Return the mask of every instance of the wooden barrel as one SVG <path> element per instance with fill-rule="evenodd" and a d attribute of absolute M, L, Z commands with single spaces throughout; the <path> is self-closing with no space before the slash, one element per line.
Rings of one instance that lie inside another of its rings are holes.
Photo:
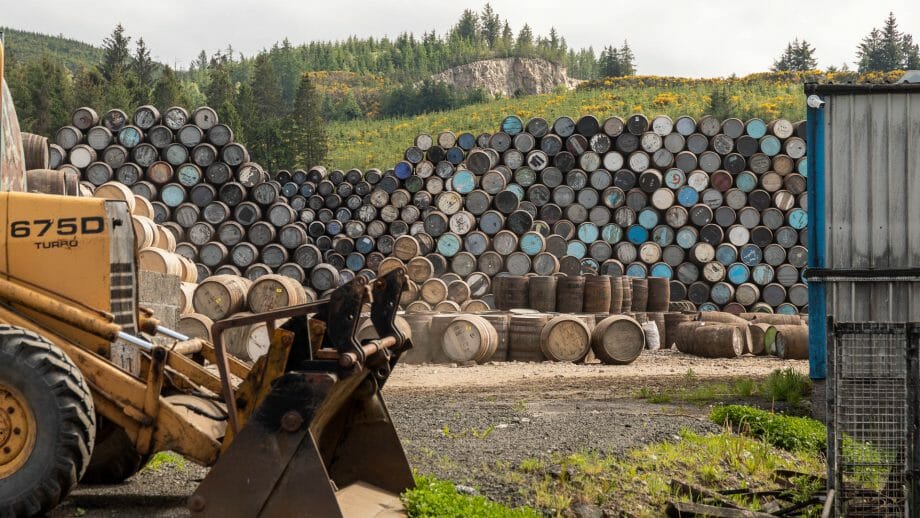
<path fill-rule="evenodd" d="M 289 277 L 276 274 L 271 274 L 260 277 L 252 284 L 247 295 L 247 301 L 250 311 L 257 313 L 267 312 L 276 309 L 310 303 L 302 284 Z"/>
<path fill-rule="evenodd" d="M 25 166 L 26 170 L 50 169 L 50 164 L 49 143 L 46 137 L 39 135 L 23 132 L 21 132 Z"/>
<path fill-rule="evenodd" d="M 180 316 L 188 315 L 194 313 L 193 300 L 194 291 L 197 286 L 195 283 L 184 282 L 180 282 L 179 301 L 178 307 Z"/>
<path fill-rule="evenodd" d="M 745 349 L 745 337 L 741 326 L 728 324 L 712 323 L 695 323 L 691 322 L 679 324 L 676 330 L 676 340 L 679 350 L 686 353 L 709 358 L 734 358 L 741 355 Z"/>
<path fill-rule="evenodd" d="M 445 300 L 448 294 L 448 285 L 442 280 L 438 278 L 430 278 L 421 284 L 420 293 L 421 299 L 427 303 L 433 306 Z"/>
<path fill-rule="evenodd" d="M 246 296 L 252 282 L 245 278 L 227 275 L 219 275 L 209 277 L 198 285 L 193 296 L 193 304 L 196 312 L 204 315 L 216 321 L 221 320 L 240 312 L 246 308 Z"/>
<path fill-rule="evenodd" d="M 172 232 L 162 225 L 157 225 L 157 235 L 154 247 L 171 252 L 175 252 L 175 250 L 177 243 L 175 236 Z"/>
<path fill-rule="evenodd" d="M 609 311 L 611 303 L 611 291 L 610 278 L 605 275 L 586 275 L 584 278 L 584 283 L 583 304 L 582 311 L 586 313 L 600 313 Z"/>
<path fill-rule="evenodd" d="M 646 279 L 647 281 L 647 299 L 646 310 L 650 312 L 655 312 L 662 313 L 667 311 L 670 300 L 670 286 L 669 279 L 662 277 L 650 277 Z"/>
<path fill-rule="evenodd" d="M 547 313 L 556 311 L 556 301 L 557 279 L 553 276 L 534 276 L 529 279 L 528 283 L 529 303 L 529 307 L 538 311 Z"/>
<path fill-rule="evenodd" d="M 149 247 L 141 249 L 138 253 L 138 265 L 140 270 L 149 271 L 176 276 L 181 278 L 183 275 L 183 265 L 178 255 L 158 248 Z"/>
<path fill-rule="evenodd" d="M 509 323 L 509 346 L 508 361 L 539 362 L 545 359 L 541 348 L 543 326 L 553 317 L 547 314 L 512 314 Z"/>
<path fill-rule="evenodd" d="M 55 143 L 63 149 L 68 151 L 83 141 L 83 134 L 81 130 L 74 126 L 65 126 L 57 131 L 55 135 Z"/>
<path fill-rule="evenodd" d="M 645 345 L 645 334 L 637 321 L 626 316 L 614 315 L 599 321 L 591 335 L 591 348 L 597 358 L 606 364 L 628 364 L 633 362 L 640 354 Z"/>
<path fill-rule="evenodd" d="M 493 292 L 496 296 L 496 302 L 498 309 L 505 310 L 524 308 L 529 307 L 529 278 L 522 276 L 508 275 L 495 277 L 493 281 Z"/>
<path fill-rule="evenodd" d="M 157 231 L 156 224 L 149 218 L 141 216 L 132 216 L 132 224 L 135 237 L 135 246 L 138 251 L 145 248 L 151 247 L 155 244 L 157 237 Z"/>
<path fill-rule="evenodd" d="M 313 288 L 318 291 L 326 291 L 338 286 L 340 278 L 339 269 L 330 264 L 322 263 L 313 268 L 310 274 L 310 283 Z"/>
<path fill-rule="evenodd" d="M 115 200 L 125 201 L 128 205 L 129 211 L 133 212 L 135 208 L 134 205 L 135 201 L 133 192 L 126 186 L 118 182 L 108 182 L 97 187 L 94 192 L 94 197 Z"/>
<path fill-rule="evenodd" d="M 433 274 L 434 268 L 430 260 L 426 257 L 418 256 L 410 259 L 406 265 L 407 272 L 409 279 L 419 284 L 423 283 L 429 279 Z"/>
<path fill-rule="evenodd" d="M 489 359 L 491 361 L 506 361 L 508 357 L 510 333 L 510 324 L 511 314 L 503 312 L 492 311 L 481 314 L 480 316 L 491 324 L 496 333 L 498 340 L 497 348 L 493 354 Z"/>
<path fill-rule="evenodd" d="M 442 336 L 442 345 L 445 355 L 454 362 L 463 363 L 471 362 L 482 363 L 488 360 L 498 349 L 498 336 L 491 323 L 480 316 L 474 315 L 459 315 L 448 324 Z"/>
<path fill-rule="evenodd" d="M 470 298 L 470 288 L 464 280 L 452 280 L 447 287 L 447 299 L 461 305 Z"/>
<path fill-rule="evenodd" d="M 246 362 L 254 362 L 266 354 L 270 348 L 271 340 L 266 322 L 259 322 L 257 323 L 230 328 L 223 333 L 223 340 L 226 345 L 228 352 L 234 356 Z M 238 316 L 248 316 L 252 313 L 242 312 Z"/>
<path fill-rule="evenodd" d="M 648 283 L 646 278 L 626 277 L 629 281 L 631 286 L 631 301 L 630 310 L 634 312 L 643 312 L 647 311 L 648 293 Z"/>
<path fill-rule="evenodd" d="M 212 341 L 211 328 L 213 325 L 213 320 L 206 316 L 199 313 L 182 314 L 179 319 L 177 331 L 191 338 L 200 338 L 210 342 Z"/>
<path fill-rule="evenodd" d="M 460 310 L 465 313 L 470 313 L 479 314 L 484 313 L 491 310 L 491 308 L 487 302 L 483 300 L 479 299 L 471 299 L 466 301 L 460 305 Z"/>
<path fill-rule="evenodd" d="M 744 326 L 748 325 L 748 322 L 744 319 L 732 314 L 725 312 L 713 311 L 701 312 L 699 316 L 699 321 L 715 323 L 730 324 Z"/>
<path fill-rule="evenodd" d="M 430 334 L 430 328 L 433 315 L 429 310 L 425 312 L 409 312 L 397 318 L 403 319 L 411 332 L 412 348 L 402 354 L 399 361 L 411 364 L 419 364 L 431 362 L 432 356 L 431 351 L 435 344 Z"/>
<path fill-rule="evenodd" d="M 768 335 L 772 337 L 775 336 L 775 330 L 771 324 L 765 323 L 751 323 L 749 326 L 749 331 L 751 335 L 751 353 L 755 355 L 762 355 L 767 354 L 766 343 L 766 338 Z"/>
<path fill-rule="evenodd" d="M 560 315 L 548 321 L 543 327 L 541 334 L 540 345 L 542 354 L 551 361 L 577 362 L 583 359 L 590 349 L 591 345 L 591 333 L 587 325 L 579 317 L 568 315 Z"/>
<path fill-rule="evenodd" d="M 611 295 L 610 300 L 610 305 L 607 312 L 615 314 L 622 312 L 624 290 L 622 286 L 622 276 L 608 276 L 610 284 L 610 291 Z"/>
<path fill-rule="evenodd" d="M 65 176 L 65 172 L 56 170 L 44 169 L 26 170 L 25 184 L 27 192 L 60 195 L 66 195 Z"/>
<path fill-rule="evenodd" d="M 676 329 L 680 323 L 692 321 L 694 317 L 692 314 L 670 311 L 664 314 L 664 322 L 663 335 L 666 339 L 660 342 L 663 349 L 669 349 L 675 343 L 677 334 Z"/>
<path fill-rule="evenodd" d="M 406 313 L 412 313 L 429 312 L 432 310 L 431 305 L 423 301 L 417 300 L 405 306 Z"/>
<path fill-rule="evenodd" d="M 155 216 L 154 209 L 150 201 L 147 199 L 137 195 L 135 195 L 135 208 L 132 214 L 149 218 L 153 220 Z"/>
<path fill-rule="evenodd" d="M 557 278 L 556 291 L 556 307 L 558 312 L 563 313 L 582 313 L 584 306 L 585 282 L 585 277 L 581 276 L 567 276 Z"/>
<path fill-rule="evenodd" d="M 775 352 L 776 356 L 787 359 L 809 359 L 808 344 L 808 327 L 801 325 L 776 325 L 775 346 Z"/>

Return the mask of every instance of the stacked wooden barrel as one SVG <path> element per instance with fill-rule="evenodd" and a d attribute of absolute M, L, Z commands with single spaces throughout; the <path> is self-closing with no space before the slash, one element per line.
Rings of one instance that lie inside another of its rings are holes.
<path fill-rule="evenodd" d="M 561 117 L 553 121 L 506 117 L 495 134 L 420 134 L 393 169 L 329 171 L 322 167 L 266 174 L 233 139 L 231 129 L 218 123 L 214 110 L 169 108 L 161 115 L 153 106 L 139 107 L 131 117 L 115 109 L 100 117 L 85 107 L 74 113 L 73 124 L 58 131 L 50 155 L 51 165 L 80 172 L 85 181 L 95 185 L 114 178 L 152 202 L 156 219 L 176 234 L 177 251 L 196 262 L 200 281 L 213 274 L 236 274 L 252 279 L 273 272 L 292 277 L 320 294 L 360 274 L 372 276 L 390 259 L 430 270 L 429 278 L 454 283 L 453 297 L 462 299 L 469 287 L 469 297 L 492 307 L 498 276 L 600 275 L 668 278 L 669 299 L 691 301 L 702 310 L 796 312 L 807 309 L 807 290 L 804 283 L 806 209 L 804 124 L 785 121 L 751 120 L 633 115 L 627 118 Z M 463 309 L 463 303 L 447 297 L 433 304 L 425 300 L 421 283 L 416 297 L 433 309 Z M 446 292 L 432 282 L 433 299 Z M 639 292 L 640 313 L 644 286 L 630 286 Z M 555 300 L 564 307 L 575 299 Z"/>
<path fill-rule="evenodd" d="M 681 117 L 675 120 L 638 114 L 625 118 L 561 117 L 551 122 L 537 117 L 525 122 L 513 115 L 505 118 L 496 134 L 420 135 L 394 171 L 413 195 L 433 202 L 426 220 L 437 223 L 426 228 L 450 258 L 465 252 L 476 257 L 481 272 L 493 276 L 504 272 L 515 276 L 592 273 L 669 278 L 670 298 L 690 301 L 704 310 L 722 309 L 735 313 L 754 310 L 796 313 L 807 308 L 807 291 L 801 273 L 806 261 L 805 230 L 807 220 L 804 124 L 781 120 L 774 121 Z M 477 219 L 473 230 L 449 228 L 447 224 L 457 214 L 468 220 L 467 212 Z M 462 207 L 457 204 L 454 191 L 464 195 Z"/>

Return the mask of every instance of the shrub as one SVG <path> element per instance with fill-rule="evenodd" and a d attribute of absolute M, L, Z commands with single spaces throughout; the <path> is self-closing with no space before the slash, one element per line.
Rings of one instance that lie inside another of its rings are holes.
<path fill-rule="evenodd" d="M 728 405 L 714 408 L 710 414 L 710 419 L 717 424 L 729 424 L 742 432 L 755 436 L 777 447 L 791 451 L 806 451 L 816 453 L 823 453 L 826 448 L 827 428 L 820 422 L 811 418 L 785 416 L 750 407 L 739 405 Z"/>

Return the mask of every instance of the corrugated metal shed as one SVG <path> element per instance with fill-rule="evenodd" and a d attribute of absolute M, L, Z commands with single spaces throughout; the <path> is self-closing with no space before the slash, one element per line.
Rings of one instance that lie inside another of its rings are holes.
<path fill-rule="evenodd" d="M 825 321 L 829 314 L 841 321 L 920 322 L 920 269 L 920 254 L 920 84 L 893 85 L 806 85 L 806 94 L 820 96 L 826 103 L 822 108 L 808 108 L 809 182 L 809 268 L 822 279 L 810 281 L 811 377 L 824 379 Z"/>

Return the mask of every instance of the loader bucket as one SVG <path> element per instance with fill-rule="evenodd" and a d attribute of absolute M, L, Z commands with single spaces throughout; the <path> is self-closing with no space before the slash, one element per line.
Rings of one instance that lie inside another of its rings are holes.
<path fill-rule="evenodd" d="M 302 306 L 304 313 L 274 332 L 272 349 L 290 347 L 285 372 L 276 378 L 263 380 L 272 386 L 232 436 L 232 441 L 187 504 L 194 517 L 281 517 L 304 516 L 331 517 L 382 517 L 405 516 L 398 494 L 414 486 L 411 471 L 380 391 L 399 357 L 412 344 L 392 325 L 398 298 L 405 283 L 405 272 L 399 269 L 373 282 L 373 296 L 360 278 L 334 292 L 328 301 Z M 361 345 L 353 338 L 362 302 L 372 298 L 371 318 L 381 338 Z M 326 324 L 321 347 L 311 345 L 306 313 L 314 313 Z M 214 345 L 219 354 L 223 347 L 217 337 Z M 262 314 L 274 319 L 277 312 Z"/>

